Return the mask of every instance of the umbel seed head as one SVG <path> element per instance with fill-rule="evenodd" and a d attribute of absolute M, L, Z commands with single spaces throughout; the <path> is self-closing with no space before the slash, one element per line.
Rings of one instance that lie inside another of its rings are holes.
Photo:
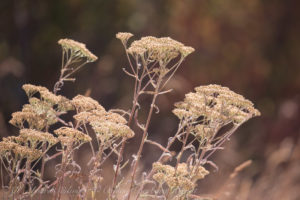
<path fill-rule="evenodd" d="M 86 48 L 85 44 L 75 41 L 71 39 L 61 39 L 58 41 L 58 45 L 59 43 L 65 51 L 70 51 L 73 56 L 77 57 L 86 58 L 87 60 L 87 62 L 93 62 L 97 60 L 98 58 Z"/>

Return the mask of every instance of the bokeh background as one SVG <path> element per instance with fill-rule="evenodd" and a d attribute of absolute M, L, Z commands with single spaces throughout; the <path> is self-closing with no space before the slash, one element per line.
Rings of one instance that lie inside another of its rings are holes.
<path fill-rule="evenodd" d="M 158 103 L 161 112 L 153 117 L 150 138 L 163 144 L 176 128 L 177 120 L 171 113 L 174 102 L 182 100 L 185 93 L 192 91 L 195 86 L 215 83 L 225 86 L 253 101 L 262 114 L 259 118 L 252 119 L 240 128 L 226 147 L 225 151 L 216 154 L 213 160 L 221 169 L 217 172 L 213 172 L 204 184 L 200 185 L 199 191 L 203 193 L 213 193 L 225 191 L 243 195 L 248 192 L 255 199 L 280 199 L 277 195 L 283 195 L 284 199 L 300 198 L 299 191 L 293 188 L 300 185 L 299 164 L 300 105 L 300 1 L 293 0 L 142 0 L 0 0 L 0 137 L 17 134 L 17 130 L 8 123 L 11 113 L 21 109 L 22 105 L 28 100 L 21 88 L 22 84 L 27 83 L 41 85 L 52 88 L 58 77 L 61 58 L 61 50 L 57 42 L 61 38 L 69 38 L 85 43 L 92 52 L 99 57 L 98 61 L 87 66 L 79 72 L 75 84 L 67 83 L 62 91 L 69 99 L 79 93 L 84 94 L 89 90 L 92 97 L 96 99 L 107 109 L 115 108 L 130 109 L 132 98 L 133 81 L 123 73 L 122 68 L 128 65 L 122 45 L 115 37 L 116 32 L 133 32 L 135 40 L 148 35 L 159 37 L 168 36 L 196 49 L 185 61 L 168 87 L 174 88 L 173 92 L 159 99 Z M 230 189 L 224 189 L 228 175 L 236 166 L 248 159 L 254 160 L 252 165 L 243 172 Z M 143 158 L 144 166 L 147 168 L 160 152 L 156 148 L 146 145 Z M 134 145 L 128 145 L 127 152 L 134 151 Z M 136 140 L 129 143 L 135 144 Z M 263 185 L 258 189 L 259 184 Z"/>

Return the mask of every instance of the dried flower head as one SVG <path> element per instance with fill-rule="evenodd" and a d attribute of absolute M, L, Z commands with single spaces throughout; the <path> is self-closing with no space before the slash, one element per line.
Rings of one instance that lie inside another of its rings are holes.
<path fill-rule="evenodd" d="M 47 122 L 44 117 L 41 116 L 34 111 L 33 107 L 29 104 L 25 104 L 21 112 L 18 112 L 12 113 L 12 119 L 8 122 L 11 124 L 19 128 L 23 128 L 24 127 L 24 123 L 27 122 L 27 123 L 30 128 L 40 130 L 44 128 L 47 124 Z"/>
<path fill-rule="evenodd" d="M 80 112 L 73 116 L 77 121 L 84 124 L 89 123 L 92 127 L 95 132 L 97 137 L 101 142 L 105 142 L 110 145 L 109 141 L 113 141 L 118 138 L 123 137 L 131 138 L 134 136 L 134 132 L 127 126 L 127 120 L 119 114 L 110 111 L 106 113 L 105 109 L 94 100 L 88 97 L 81 96 L 75 99 L 71 100 L 76 108 L 79 108 Z M 88 98 L 85 100 L 81 99 L 83 98 Z"/>
<path fill-rule="evenodd" d="M 6 153 L 13 153 L 14 156 L 19 159 L 27 158 L 28 159 L 31 161 L 35 160 L 41 157 L 42 156 L 42 152 L 36 149 L 33 149 L 11 141 L 7 140 L 0 142 L 0 152 L 1 156 L 5 156 Z"/>
<path fill-rule="evenodd" d="M 60 112 L 65 112 L 73 109 L 73 105 L 71 104 L 70 100 L 65 97 L 60 95 L 56 95 L 51 92 L 46 88 L 41 86 L 37 86 L 30 84 L 24 84 L 22 87 L 26 93 L 30 100 L 34 94 L 39 93 L 40 95 L 40 99 L 43 101 L 48 103 L 52 106 L 56 105 L 56 110 Z"/>
<path fill-rule="evenodd" d="M 72 110 L 74 110 L 74 107 L 71 101 L 72 100 L 70 100 L 67 98 L 63 96 L 60 96 L 60 100 L 58 104 L 57 105 L 56 111 L 57 110 L 59 112 L 66 112 Z"/>
<path fill-rule="evenodd" d="M 60 96 L 54 94 L 51 92 L 47 90 L 42 90 L 44 91 L 40 91 L 41 99 L 50 103 L 54 105 L 59 104 L 59 103 L 62 99 L 62 96 L 58 95 Z"/>
<path fill-rule="evenodd" d="M 192 173 L 194 172 L 189 171 L 188 167 L 186 163 L 179 163 L 176 170 L 173 166 L 168 165 L 164 165 L 160 163 L 156 162 L 157 163 L 153 163 L 153 169 L 155 173 L 152 178 L 157 181 L 157 182 L 161 184 L 166 183 L 167 185 L 171 190 L 178 189 L 181 191 L 191 191 L 195 188 L 196 184 L 195 184 L 198 179 L 200 179 L 198 174 Z M 201 169 L 203 168 L 206 172 L 201 171 L 202 179 L 206 175 L 208 175 L 204 173 L 207 172 L 202 166 Z"/>
<path fill-rule="evenodd" d="M 134 57 L 138 56 L 141 57 L 144 62 L 148 63 L 155 62 L 159 62 L 160 66 L 163 68 L 165 68 L 169 62 L 180 55 L 181 55 L 182 59 L 194 51 L 193 47 L 189 47 L 185 46 L 181 43 L 168 37 L 157 38 L 152 36 L 146 36 L 148 37 L 143 37 L 139 40 L 134 41 L 126 51 Z"/>
<path fill-rule="evenodd" d="M 36 144 L 40 142 L 44 143 L 48 142 L 49 145 L 52 146 L 58 142 L 58 139 L 51 134 L 47 132 L 44 132 L 31 129 L 21 129 L 20 132 L 20 137 L 27 141 L 30 141 L 31 144 Z"/>
<path fill-rule="evenodd" d="M 195 167 L 193 172 L 190 174 L 193 174 L 193 177 L 192 178 L 194 182 L 195 182 L 200 179 L 202 179 L 207 175 L 209 174 L 209 171 L 207 170 L 202 166 L 197 166 L 199 167 Z"/>
<path fill-rule="evenodd" d="M 72 99 L 71 102 L 78 112 L 88 111 L 93 110 L 105 110 L 98 102 L 90 97 L 86 97 L 81 95 L 78 95 Z"/>
<path fill-rule="evenodd" d="M 128 53 L 134 55 L 142 55 L 146 53 L 147 53 L 147 57 L 146 59 L 150 62 L 159 61 L 162 66 L 164 66 L 179 55 L 181 53 L 180 49 L 185 46 L 183 44 L 172 39 L 168 37 L 158 38 L 150 36 L 146 36 L 148 37 L 142 37 L 140 40 L 134 41 L 128 49 Z"/>
<path fill-rule="evenodd" d="M 183 57 L 185 57 L 194 52 L 196 50 L 193 48 L 188 46 L 184 46 L 180 48 L 180 53 L 181 53 Z"/>
<path fill-rule="evenodd" d="M 87 62 L 93 62 L 97 60 L 98 58 L 86 48 L 85 44 L 69 39 L 60 39 L 58 42 L 62 47 L 64 51 L 68 52 L 69 50 L 71 53 L 74 57 L 85 58 L 87 59 Z"/>
<path fill-rule="evenodd" d="M 127 124 L 127 120 L 122 116 L 119 114 L 112 112 L 108 111 L 110 112 L 107 112 L 105 116 L 105 120 L 113 122 L 119 124 L 123 124 L 123 125 Z"/>
<path fill-rule="evenodd" d="M 134 136 L 134 132 L 126 125 L 122 124 L 120 124 L 110 121 L 92 121 L 90 124 L 95 132 L 98 139 L 102 142 L 108 142 L 109 140 L 113 140 L 122 137 L 131 138 Z"/>
<path fill-rule="evenodd" d="M 237 124 L 241 124 L 252 117 L 260 115 L 259 111 L 255 109 L 252 102 L 246 99 L 242 96 L 233 92 L 229 88 L 216 85 L 209 85 L 207 86 L 202 86 L 195 88 L 196 92 L 187 94 L 183 102 L 176 103 L 173 112 L 179 119 L 195 120 L 201 117 L 207 122 L 212 123 L 225 123 L 232 122 Z"/>
<path fill-rule="evenodd" d="M 19 144 L 23 144 L 25 141 L 22 137 L 18 136 L 11 136 L 7 137 L 4 137 L 3 140 L 5 142 L 11 142 Z"/>
<path fill-rule="evenodd" d="M 57 122 L 57 119 L 56 112 L 53 108 L 53 106 L 52 104 L 45 101 L 43 101 L 34 97 L 33 97 L 29 99 L 30 105 L 29 107 L 28 105 L 28 110 L 30 110 L 39 116 L 39 118 L 43 118 L 46 124 L 44 125 L 51 125 Z"/>
<path fill-rule="evenodd" d="M 44 87 L 40 86 L 36 86 L 31 84 L 24 84 L 22 87 L 23 89 L 26 93 L 29 98 L 32 97 L 35 93 L 39 92 L 39 93 L 43 91 L 48 91 L 48 89 Z"/>
<path fill-rule="evenodd" d="M 179 163 L 177 167 L 176 174 L 178 174 L 180 176 L 188 176 L 189 174 L 188 168 L 186 163 Z"/>
<path fill-rule="evenodd" d="M 132 33 L 124 32 L 120 32 L 116 34 L 116 38 L 120 40 L 122 40 L 120 41 L 124 44 L 122 45 L 126 45 L 128 40 L 134 35 Z"/>
<path fill-rule="evenodd" d="M 0 154 L 1 156 L 5 156 L 6 153 L 12 151 L 14 150 L 12 149 L 16 149 L 14 148 L 20 144 L 13 142 L 8 139 L 6 140 L 4 140 L 0 142 Z"/>
<path fill-rule="evenodd" d="M 14 148 L 13 152 L 22 159 L 22 158 L 26 158 L 32 161 L 37 159 L 41 157 L 42 156 L 42 152 L 39 150 L 31 148 L 24 146 L 18 145 Z"/>
<path fill-rule="evenodd" d="M 58 139 L 61 141 L 65 142 L 65 140 L 71 141 L 77 143 L 77 142 L 84 143 L 91 141 L 91 137 L 87 135 L 80 131 L 73 128 L 66 127 L 62 127 L 58 129 L 53 132 L 57 135 L 58 135 Z"/>

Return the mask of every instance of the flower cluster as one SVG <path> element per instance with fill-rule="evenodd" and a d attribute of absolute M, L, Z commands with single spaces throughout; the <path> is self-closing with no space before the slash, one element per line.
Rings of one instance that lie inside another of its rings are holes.
<path fill-rule="evenodd" d="M 95 100 L 89 97 L 84 96 L 80 95 L 78 95 L 74 97 L 71 102 L 74 106 L 76 108 L 77 112 L 89 111 L 93 110 L 97 110 L 101 111 L 105 109 Z"/>
<path fill-rule="evenodd" d="M 22 87 L 25 92 L 29 98 L 31 97 L 38 92 L 47 91 L 48 91 L 48 89 L 42 86 L 37 86 L 30 84 L 24 84 Z"/>
<path fill-rule="evenodd" d="M 42 152 L 39 150 L 25 146 L 22 145 L 13 141 L 14 139 L 18 140 L 18 138 L 6 138 L 6 140 L 1 141 L 0 144 L 0 151 L 1 157 L 6 157 L 6 159 L 8 155 L 13 156 L 18 160 L 24 159 L 25 158 L 31 161 L 33 161 L 41 157 L 42 156 Z"/>
<path fill-rule="evenodd" d="M 80 131 L 73 128 L 67 127 L 61 127 L 61 128 L 54 130 L 54 132 L 57 136 L 58 134 L 58 138 L 62 144 L 66 146 L 70 144 L 77 143 L 79 144 L 89 142 L 92 140 L 90 136 L 87 135 Z"/>
<path fill-rule="evenodd" d="M 178 168 L 175 168 L 169 165 L 164 165 L 160 163 L 157 162 L 153 164 L 153 168 L 155 172 L 154 176 L 153 174 L 153 179 L 157 181 L 158 183 L 162 184 L 166 183 L 169 188 L 173 191 L 173 190 L 177 189 L 181 191 L 191 191 L 195 188 L 197 180 L 202 179 L 207 175 L 210 173 L 203 167 L 201 166 L 196 167 L 190 166 L 189 166 L 185 163 L 179 163 L 177 167 Z"/>
<path fill-rule="evenodd" d="M 97 137 L 101 142 L 103 144 L 109 144 L 116 139 L 123 137 L 130 138 L 134 136 L 134 132 L 127 126 L 127 120 L 119 114 L 108 111 L 108 112 L 96 101 L 89 97 L 79 96 L 72 99 L 73 104 L 79 112 L 75 116 L 74 114 L 74 119 L 76 119 L 78 123 L 83 124 L 89 123 L 95 132 Z"/>
<path fill-rule="evenodd" d="M 12 118 L 10 121 L 11 124 L 20 128 L 24 128 L 24 124 L 26 121 L 30 129 L 42 130 L 44 127 L 49 126 L 57 122 L 57 116 L 59 114 L 73 109 L 73 106 L 70 101 L 65 97 L 59 95 L 55 95 L 46 88 L 41 86 L 37 86 L 29 84 L 26 84 L 22 87 L 28 96 L 29 100 L 29 104 L 25 104 L 21 112 L 16 112 L 12 114 Z M 39 99 L 33 96 L 39 93 Z"/>
<path fill-rule="evenodd" d="M 58 142 L 58 139 L 51 134 L 47 132 L 44 132 L 31 129 L 21 129 L 20 131 L 20 135 L 19 137 L 26 141 L 30 142 L 31 146 L 33 147 L 37 147 L 37 143 L 38 144 L 42 142 L 43 143 L 47 143 L 51 146 L 52 146 Z"/>
<path fill-rule="evenodd" d="M 211 150 L 211 142 L 219 140 L 225 139 L 221 137 L 217 139 L 215 137 L 218 131 L 224 126 L 231 123 L 235 126 L 232 127 L 237 127 L 251 118 L 260 115 L 260 112 L 254 108 L 253 103 L 242 96 L 230 90 L 229 88 L 218 85 L 210 85 L 206 86 L 195 87 L 196 92 L 192 92 L 185 95 L 184 101 L 176 103 L 173 112 L 185 125 L 189 127 L 189 132 L 193 134 L 200 143 L 200 146 L 205 145 L 206 150 Z"/>
<path fill-rule="evenodd" d="M 65 97 L 60 95 L 56 95 L 51 92 L 46 88 L 41 86 L 37 86 L 29 84 L 24 84 L 22 87 L 23 89 L 26 93 L 29 99 L 34 95 L 37 93 L 39 93 L 40 97 L 40 99 L 52 105 L 57 105 L 59 111 L 63 112 L 74 109 L 73 108 L 72 105 L 70 102 L 70 100 Z"/>
<path fill-rule="evenodd" d="M 127 41 L 134 35 L 132 33 L 124 32 L 120 32 L 116 34 L 116 38 L 120 40 L 121 40 L 121 41 L 125 47 L 127 43 Z"/>
<path fill-rule="evenodd" d="M 34 160 L 38 158 L 42 155 L 42 150 L 41 152 L 42 145 L 39 144 L 44 144 L 48 143 L 48 148 L 49 148 L 58 142 L 58 139 L 49 133 L 47 132 L 38 131 L 33 129 L 21 129 L 20 131 L 20 135 L 18 136 L 10 136 L 2 139 L 4 140 L 0 143 L 1 149 L 1 153 L 8 152 L 13 152 L 15 156 L 20 159 L 27 158 L 31 159 L 29 160 Z"/>
<path fill-rule="evenodd" d="M 98 58 L 86 48 L 85 44 L 69 39 L 60 39 L 58 42 L 62 47 L 64 51 L 68 52 L 70 51 L 71 56 L 81 58 L 86 58 L 87 60 L 87 62 L 93 62 L 97 60 Z"/>
<path fill-rule="evenodd" d="M 80 192 L 75 198 L 86 199 L 90 197 L 96 198 L 99 189 L 104 188 L 101 182 L 104 163 L 110 156 L 117 155 L 117 162 L 114 166 L 114 176 L 107 199 L 117 199 L 123 177 L 120 177 L 122 170 L 130 160 L 125 162 L 122 160 L 125 146 L 127 139 L 134 137 L 135 133 L 130 126 L 142 129 L 142 139 L 137 154 L 133 156 L 131 176 L 126 199 L 137 199 L 147 196 L 154 199 L 176 199 L 180 200 L 194 198 L 194 192 L 198 180 L 205 178 L 209 173 L 204 167 L 209 164 L 214 167 L 218 167 L 209 158 L 216 151 L 222 148 L 223 143 L 228 140 L 235 130 L 245 121 L 260 114 L 251 101 L 225 87 L 218 85 L 212 85 L 196 87 L 194 92 L 188 93 L 183 101 L 176 103 L 173 112 L 180 120 L 178 128 L 174 136 L 169 138 L 166 148 L 155 141 L 148 139 L 149 125 L 155 109 L 160 110 L 156 105 L 158 96 L 171 91 L 163 89 L 184 60 L 194 49 L 168 37 L 159 38 L 150 36 L 143 37 L 127 46 L 127 42 L 134 35 L 130 33 L 119 33 L 115 35 L 124 45 L 130 65 L 130 72 L 124 68 L 125 73 L 135 79 L 135 86 L 131 112 L 119 110 L 107 110 L 91 97 L 79 95 L 70 100 L 63 96 L 57 94 L 61 89 L 66 81 L 74 81 L 73 74 L 87 63 L 96 61 L 97 57 L 86 48 L 85 44 L 69 39 L 62 39 L 57 42 L 62 48 L 62 61 L 60 77 L 54 86 L 53 93 L 44 87 L 26 84 L 22 87 L 28 97 L 29 103 L 24 105 L 21 111 L 13 113 L 10 123 L 19 128 L 19 136 L 4 137 L 0 144 L 0 158 L 11 179 L 8 185 L 9 192 L 15 199 L 23 199 L 28 196 L 34 197 L 40 190 L 55 188 L 55 199 L 61 199 L 63 189 L 68 182 L 76 180 Z M 142 181 L 137 184 L 137 176 L 144 145 L 146 141 L 163 151 L 157 162 L 153 163 L 152 170 L 148 173 L 143 173 Z M 74 153 L 83 143 L 89 143 L 92 155 L 86 168 L 89 174 L 81 175 L 81 167 L 74 159 Z M 146 122 L 140 123 L 138 116 L 140 102 L 142 93 L 153 95 Z M 61 156 L 61 162 L 56 165 L 56 180 L 50 183 L 44 180 L 45 163 Z M 174 143 L 179 141 L 183 146 L 178 154 L 169 151 Z M 55 154 L 48 156 L 47 151 L 60 141 Z M 155 182 L 155 188 L 144 193 L 144 185 Z M 72 121 L 61 116 L 74 109 Z M 167 164 L 162 164 L 176 157 L 176 167 Z M 34 171 L 41 160 L 41 173 Z M 127 113 L 128 121 L 118 113 Z M 92 142 L 92 137 L 96 139 L 97 144 Z M 54 130 L 54 136 L 48 130 Z M 130 196 L 135 193 L 136 197 Z"/>
<path fill-rule="evenodd" d="M 137 55 L 141 57 L 147 62 L 159 62 L 161 66 L 165 66 L 173 59 L 180 55 L 184 58 L 195 50 L 191 47 L 184 46 L 183 44 L 170 38 L 171 37 L 166 37 L 158 38 L 150 36 L 146 36 L 148 37 L 143 37 L 139 40 L 134 41 L 127 50 L 127 52 L 133 56 Z"/>
<path fill-rule="evenodd" d="M 179 119 L 190 120 L 195 120 L 201 118 L 203 119 L 203 122 L 213 124 L 226 124 L 232 122 L 236 124 L 240 124 L 252 117 L 260 115 L 260 112 L 254 108 L 253 103 L 242 96 L 233 92 L 229 88 L 216 85 L 210 85 L 206 86 L 202 86 L 195 88 L 196 92 L 187 94 L 183 102 L 179 102 L 175 104 L 176 108 L 172 111 Z"/>

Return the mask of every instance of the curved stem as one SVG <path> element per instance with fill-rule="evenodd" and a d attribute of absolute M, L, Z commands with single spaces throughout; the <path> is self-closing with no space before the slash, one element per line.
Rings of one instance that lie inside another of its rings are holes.
<path fill-rule="evenodd" d="M 162 153 L 160 157 L 157 161 L 157 162 L 161 162 L 164 156 L 164 155 L 170 148 L 175 141 L 177 137 L 181 132 L 184 127 L 185 127 L 186 123 L 186 121 L 181 121 L 179 125 L 178 129 L 174 136 L 168 143 L 166 148 L 165 148 L 166 150 Z M 144 182 L 142 183 L 141 184 L 137 193 L 137 196 L 136 198 L 137 200 L 144 187 L 145 183 Z M 145 180 L 149 180 L 149 178 L 153 175 L 154 171 L 152 168 L 151 170 L 145 179 Z"/>
<path fill-rule="evenodd" d="M 116 188 L 114 187 L 116 187 L 117 179 L 119 173 L 118 173 L 122 159 L 123 159 L 123 154 L 125 146 L 125 143 L 127 139 L 125 138 L 123 138 L 120 151 L 119 154 L 116 167 L 115 173 L 112 185 L 111 194 L 110 192 L 110 197 L 112 200 L 112 196 Z"/>
<path fill-rule="evenodd" d="M 127 199 L 130 200 L 130 197 L 133 186 L 134 181 L 138 165 L 141 155 L 145 141 L 147 134 L 148 129 L 150 124 L 150 122 L 152 115 L 154 107 L 155 102 L 159 92 L 160 86 L 162 79 L 161 75 L 158 80 L 157 86 L 155 89 L 155 91 L 150 108 L 147 119 L 145 127 L 142 138 L 139 148 L 136 158 L 135 164 L 134 165 L 132 174 L 131 179 L 130 186 L 128 194 Z"/>

